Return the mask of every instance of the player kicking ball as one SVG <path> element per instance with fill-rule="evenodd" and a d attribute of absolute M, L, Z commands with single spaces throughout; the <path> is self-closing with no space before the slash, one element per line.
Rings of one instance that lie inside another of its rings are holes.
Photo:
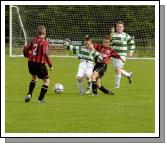
<path fill-rule="evenodd" d="M 104 93 L 110 95 L 114 95 L 114 93 L 104 87 L 101 83 L 101 79 L 105 73 L 107 69 L 107 66 L 110 61 L 111 57 L 112 57 L 121 61 L 122 61 L 120 56 L 109 46 L 111 41 L 111 37 L 110 36 L 106 36 L 103 40 L 103 44 L 102 45 L 100 44 L 94 44 L 94 48 L 99 52 L 101 57 L 101 61 L 96 62 L 96 66 L 95 64 L 92 76 L 92 86 L 93 96 L 97 96 L 98 95 L 97 90 L 97 88 L 103 92 Z"/>
<path fill-rule="evenodd" d="M 99 56 L 99 53 L 94 49 L 92 41 L 90 37 L 89 36 L 85 36 L 84 42 L 84 46 L 79 46 L 71 45 L 69 40 L 64 40 L 64 45 L 66 49 L 70 50 L 75 54 L 77 54 L 78 58 L 80 61 L 80 63 L 78 67 L 78 71 L 76 76 L 77 80 L 77 83 L 79 90 L 81 96 L 84 92 L 83 85 L 82 87 L 83 78 L 86 77 L 87 81 L 87 89 L 85 93 L 90 95 L 92 86 L 91 76 L 93 72 L 94 64 L 94 60 L 97 60 Z"/>
<path fill-rule="evenodd" d="M 116 33 L 113 33 L 112 36 L 112 41 L 111 45 L 114 50 L 121 56 L 122 60 L 126 61 L 128 55 L 130 58 L 133 54 L 133 51 L 135 48 L 134 40 L 127 34 L 124 31 L 124 23 L 122 21 L 118 21 L 116 24 Z M 126 76 L 128 80 L 130 85 L 132 82 L 132 72 L 128 72 L 123 69 L 124 64 L 121 60 L 113 58 L 113 63 L 116 75 L 115 78 L 115 84 L 116 88 L 120 88 L 120 85 L 121 75 Z M 129 51 L 127 54 L 128 49 Z"/>
<path fill-rule="evenodd" d="M 41 88 L 40 94 L 38 98 L 38 102 L 40 103 L 44 103 L 45 102 L 44 98 L 46 93 L 47 92 L 50 80 L 49 81 L 48 71 L 46 67 L 45 63 L 48 63 L 50 70 L 53 70 L 52 64 L 49 57 L 48 50 L 48 42 L 45 38 L 46 34 L 46 30 L 44 26 L 38 26 L 37 29 L 37 34 L 30 43 L 27 44 L 27 46 L 25 46 L 23 52 L 25 57 L 28 58 L 28 66 L 29 72 L 32 76 L 32 79 L 29 85 L 29 90 L 25 98 L 25 102 L 29 102 L 31 100 L 33 91 L 35 87 L 37 79 L 37 78 L 42 79 L 44 83 L 43 84 Z"/>

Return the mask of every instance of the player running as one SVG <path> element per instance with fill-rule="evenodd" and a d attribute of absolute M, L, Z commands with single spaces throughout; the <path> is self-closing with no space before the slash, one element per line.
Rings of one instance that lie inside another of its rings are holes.
<path fill-rule="evenodd" d="M 33 91 L 35 87 L 37 79 L 37 77 L 40 79 L 42 79 L 44 83 L 43 84 L 41 88 L 40 94 L 38 98 L 38 102 L 41 103 L 45 102 L 44 99 L 44 97 L 48 89 L 49 84 L 50 80 L 49 81 L 48 71 L 45 64 L 48 63 L 50 70 L 53 70 L 52 64 L 49 57 L 48 50 L 48 42 L 45 38 L 46 34 L 46 30 L 44 26 L 38 26 L 37 29 L 37 34 L 30 43 L 27 44 L 27 46 L 25 46 L 23 51 L 24 55 L 24 56 L 28 58 L 28 66 L 29 72 L 32 76 L 32 79 L 29 85 L 29 90 L 26 97 L 25 98 L 25 102 L 29 102 L 31 100 Z"/>
<path fill-rule="evenodd" d="M 94 64 L 94 60 L 98 60 L 99 54 L 94 48 L 93 45 L 91 38 L 89 36 L 85 36 L 84 42 L 84 46 L 79 46 L 71 45 L 69 42 L 69 40 L 64 40 L 64 45 L 66 48 L 66 49 L 70 50 L 75 54 L 77 54 L 78 58 L 80 61 L 80 63 L 78 67 L 78 71 L 76 76 L 77 80 L 77 84 L 79 89 L 80 94 L 82 95 L 84 92 L 84 90 L 82 84 L 83 78 L 86 76 L 87 81 L 88 85 L 87 87 L 86 94 L 90 94 L 91 92 L 92 84 L 91 80 L 91 76 L 93 71 Z"/>
<path fill-rule="evenodd" d="M 127 77 L 130 85 L 132 82 L 132 72 L 128 72 L 123 69 L 124 63 L 125 61 L 126 63 L 127 56 L 130 56 L 130 58 L 133 54 L 133 50 L 135 49 L 135 45 L 134 41 L 129 35 L 124 32 L 124 23 L 122 21 L 118 21 L 116 24 L 116 33 L 113 33 L 112 36 L 112 41 L 111 45 L 114 50 L 119 54 L 124 62 L 121 61 L 121 60 L 113 58 L 113 63 L 116 74 L 115 79 L 115 84 L 116 88 L 119 88 L 120 86 L 121 74 L 126 77 Z M 129 50 L 129 52 L 127 55 L 127 51 Z"/>
<path fill-rule="evenodd" d="M 103 44 L 102 45 L 100 44 L 94 44 L 94 48 L 99 52 L 102 57 L 101 61 L 96 62 L 96 66 L 95 64 L 92 76 L 92 87 L 93 95 L 96 96 L 98 95 L 97 90 L 97 88 L 101 90 L 104 93 L 110 95 L 114 95 L 114 93 L 113 93 L 109 90 L 104 87 L 101 83 L 101 79 L 104 74 L 105 73 L 107 69 L 107 65 L 110 61 L 111 57 L 112 57 L 121 61 L 121 57 L 113 50 L 111 48 L 109 45 L 110 45 L 111 38 L 110 36 L 106 36 L 103 40 Z"/>

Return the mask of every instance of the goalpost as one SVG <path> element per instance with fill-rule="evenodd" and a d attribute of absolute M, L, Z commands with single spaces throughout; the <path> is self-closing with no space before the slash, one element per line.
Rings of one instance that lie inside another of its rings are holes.
<path fill-rule="evenodd" d="M 110 6 L 102 5 L 101 6 L 95 5 L 54 5 L 39 5 L 41 6 L 33 5 L 26 5 L 12 6 L 11 4 L 10 9 L 10 57 L 16 57 L 23 56 L 22 51 L 23 47 L 32 39 L 36 32 L 36 27 L 39 25 L 44 25 L 47 30 L 47 37 L 49 41 L 49 52 L 51 56 L 64 57 L 73 57 L 74 55 L 68 51 L 63 47 L 63 41 L 65 38 L 69 38 L 73 44 L 82 45 L 82 42 L 85 35 L 89 34 L 93 38 L 94 42 L 101 43 L 104 36 L 110 34 L 111 36 L 115 29 L 115 23 L 119 20 L 124 21 L 125 25 L 125 32 L 129 34 L 135 41 L 136 48 L 134 58 L 154 58 L 155 54 L 155 7 L 150 5 L 151 6 L 133 6 L 127 5 L 123 6 L 109 5 Z"/>

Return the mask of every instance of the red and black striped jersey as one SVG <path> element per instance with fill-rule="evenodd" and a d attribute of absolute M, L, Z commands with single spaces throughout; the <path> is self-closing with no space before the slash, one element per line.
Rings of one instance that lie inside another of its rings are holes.
<path fill-rule="evenodd" d="M 121 59 L 122 60 L 121 58 L 116 51 L 115 51 L 110 47 L 106 47 L 100 44 L 94 44 L 94 48 L 98 51 L 103 58 L 103 61 L 101 63 L 109 64 L 108 63 L 110 62 L 111 58 L 112 57 L 117 59 Z"/>
<path fill-rule="evenodd" d="M 29 59 L 29 61 L 40 63 L 45 64 L 47 63 L 49 66 L 50 67 L 52 67 L 52 64 L 49 57 L 49 52 L 48 41 L 44 38 L 37 36 L 35 36 L 31 42 L 24 48 L 27 49 L 31 50 L 31 52 L 28 57 Z"/>

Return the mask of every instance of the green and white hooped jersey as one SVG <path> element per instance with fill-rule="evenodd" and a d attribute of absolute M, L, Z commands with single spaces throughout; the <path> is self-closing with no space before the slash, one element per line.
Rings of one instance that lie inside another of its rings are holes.
<path fill-rule="evenodd" d="M 80 46 L 70 45 L 70 50 L 75 54 L 77 54 L 78 58 L 78 59 L 82 60 L 86 60 L 92 63 L 97 60 L 99 56 L 99 52 L 98 52 L 95 50 L 91 51 L 84 46 Z"/>
<path fill-rule="evenodd" d="M 111 45 L 114 50 L 121 56 L 125 56 L 126 58 L 127 54 L 127 50 L 134 50 L 135 48 L 135 44 L 134 40 L 130 37 L 131 36 L 127 34 L 123 32 L 124 33 L 113 33 L 112 36 L 112 40 Z"/>

